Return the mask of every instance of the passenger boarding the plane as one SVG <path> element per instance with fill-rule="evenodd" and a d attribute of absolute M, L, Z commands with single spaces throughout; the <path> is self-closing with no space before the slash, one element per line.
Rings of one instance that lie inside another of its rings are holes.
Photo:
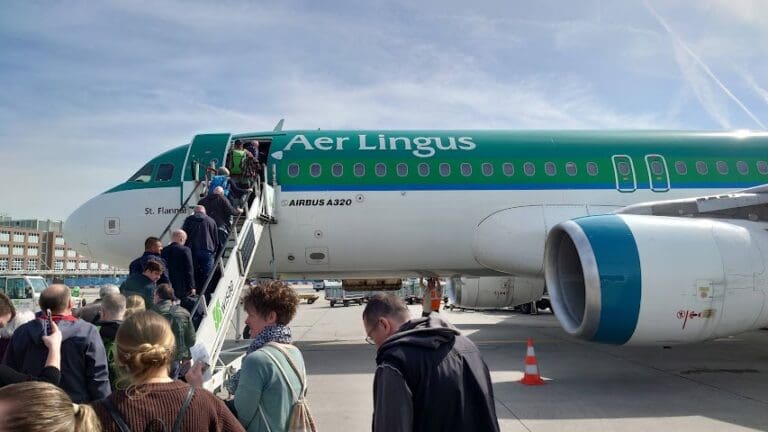
<path fill-rule="evenodd" d="M 175 352 L 175 338 L 168 320 L 153 311 L 144 311 L 133 314 L 123 322 L 116 334 L 116 358 L 119 365 L 130 375 L 132 385 L 124 390 L 118 390 L 106 398 L 96 401 L 93 406 L 105 432 L 127 430 L 118 426 L 122 422 L 131 431 L 165 430 L 200 431 L 245 431 L 237 419 L 220 399 L 202 388 L 195 388 L 186 383 L 170 378 L 168 374 Z"/>
<path fill-rule="evenodd" d="M 235 140 L 233 145 L 234 147 L 227 156 L 226 165 L 230 172 L 231 177 L 236 181 L 242 183 L 246 183 L 247 179 L 245 176 L 247 170 L 248 158 L 255 159 L 253 154 L 246 150 L 245 150 L 241 140 Z"/>

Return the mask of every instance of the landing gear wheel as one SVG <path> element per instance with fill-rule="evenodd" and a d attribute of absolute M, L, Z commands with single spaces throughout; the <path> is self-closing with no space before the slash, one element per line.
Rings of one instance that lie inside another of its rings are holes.
<path fill-rule="evenodd" d="M 346 307 L 350 306 L 349 305 L 349 301 L 348 300 L 344 300 L 343 302 L 343 306 Z"/>
<path fill-rule="evenodd" d="M 520 308 L 521 312 L 524 314 L 531 314 L 532 310 L 531 303 L 526 303 L 520 306 Z"/>
<path fill-rule="evenodd" d="M 334 307 L 336 302 L 334 301 L 330 301 L 330 307 L 332 308 Z"/>

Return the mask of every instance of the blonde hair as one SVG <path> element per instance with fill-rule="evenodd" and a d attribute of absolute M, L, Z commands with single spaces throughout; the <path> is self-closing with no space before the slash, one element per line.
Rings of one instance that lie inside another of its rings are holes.
<path fill-rule="evenodd" d="M 146 310 L 146 305 L 143 297 L 134 294 L 126 297 L 126 310 L 124 316 L 125 320 L 131 315 L 137 312 Z"/>
<path fill-rule="evenodd" d="M 92 407 L 84 404 L 73 404 L 68 395 L 61 389 L 49 383 L 33 381 L 29 381 L 21 383 L 13 384 L 0 388 L 0 402 L 13 406 L 0 421 L 0 430 L 35 432 L 77 432 L 81 431 L 90 432 L 101 432 L 101 425 Z"/>
<path fill-rule="evenodd" d="M 175 338 L 167 319 L 153 311 L 139 311 L 125 319 L 118 329 L 115 340 L 116 356 L 117 363 L 127 371 L 132 381 L 132 387 L 140 386 L 145 383 L 147 379 L 155 374 L 160 367 L 169 372 L 175 351 Z"/>

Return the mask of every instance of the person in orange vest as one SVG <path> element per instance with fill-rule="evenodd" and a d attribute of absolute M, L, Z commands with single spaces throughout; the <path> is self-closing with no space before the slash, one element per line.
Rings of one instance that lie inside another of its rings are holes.
<path fill-rule="evenodd" d="M 428 278 L 427 285 L 424 290 L 423 301 L 423 311 L 422 316 L 427 316 L 432 312 L 439 312 L 442 295 L 442 289 L 438 278 Z M 423 280 L 420 280 L 421 287 L 424 287 Z"/>

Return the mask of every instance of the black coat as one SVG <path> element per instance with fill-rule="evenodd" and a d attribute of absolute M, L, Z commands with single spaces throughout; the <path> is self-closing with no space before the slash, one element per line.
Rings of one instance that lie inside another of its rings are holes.
<path fill-rule="evenodd" d="M 177 298 L 182 299 L 189 295 L 191 289 L 195 289 L 194 276 L 194 270 L 191 250 L 186 246 L 174 242 L 162 249 L 162 256 L 168 266 L 169 278 Z"/>
<path fill-rule="evenodd" d="M 376 361 L 378 366 L 374 382 L 374 406 L 385 412 L 374 411 L 374 430 L 393 430 L 388 426 L 389 422 L 399 423 L 398 412 L 406 412 L 412 415 L 411 423 L 406 429 L 416 432 L 437 431 L 444 432 L 457 431 L 499 432 L 499 427 L 495 410 L 493 392 L 489 371 L 477 347 L 450 324 L 444 321 L 435 313 L 427 317 L 408 321 L 378 349 Z M 387 390 L 398 388 L 410 390 L 395 394 Z M 380 402 L 379 398 L 391 399 Z M 393 369 L 398 372 L 388 374 Z"/>
<path fill-rule="evenodd" d="M 206 250 L 212 253 L 216 251 L 218 246 L 218 238 L 216 222 L 210 217 L 205 214 L 199 213 L 186 217 L 182 229 L 188 234 L 188 238 L 186 244 L 193 252 L 201 250 Z"/>

